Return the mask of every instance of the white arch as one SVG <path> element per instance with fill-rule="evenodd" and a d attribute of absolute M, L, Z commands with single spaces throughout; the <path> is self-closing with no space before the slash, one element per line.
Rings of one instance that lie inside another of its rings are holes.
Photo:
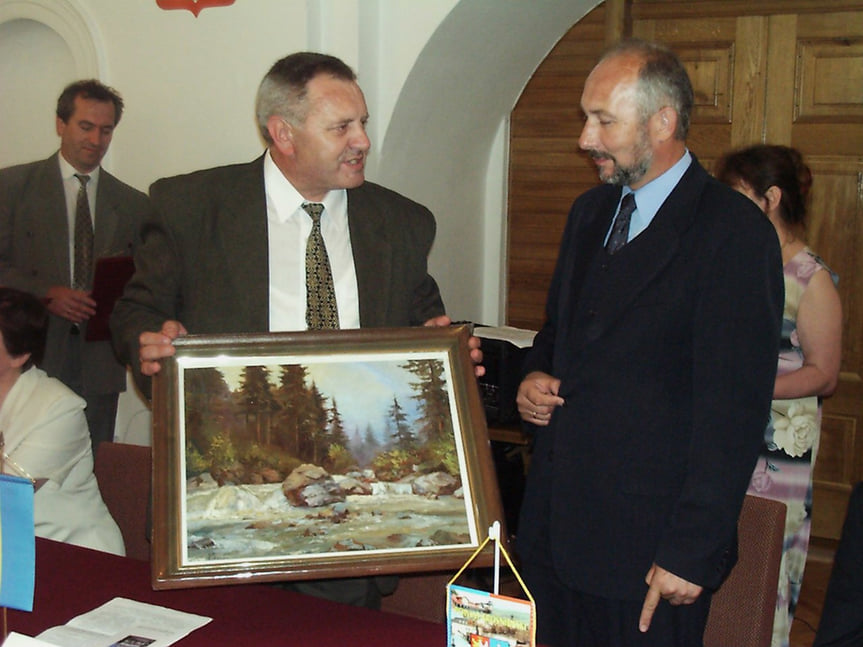
<path fill-rule="evenodd" d="M 438 219 L 438 235 L 430 262 L 432 272 L 441 284 L 449 312 L 459 318 L 480 318 L 484 311 L 476 295 L 500 291 L 503 285 L 494 256 L 499 254 L 504 239 L 484 241 L 484 231 L 506 230 L 501 213 L 485 213 L 486 203 L 505 206 L 505 162 L 496 162 L 504 168 L 489 170 L 489 159 L 506 126 L 510 112 L 535 69 L 569 28 L 597 5 L 599 0 L 532 0 L 528 2 L 501 2 L 497 0 L 461 0 L 442 22 L 424 48 L 405 83 L 396 104 L 381 148 L 379 180 L 430 207 Z M 486 218 L 500 218 L 500 226 L 486 226 Z"/>
<path fill-rule="evenodd" d="M 46 25 L 58 34 L 68 46 L 74 61 L 77 78 L 100 77 L 105 67 L 101 53 L 104 49 L 98 40 L 95 25 L 77 4 L 74 0 L 0 0 L 0 24 L 19 19 L 29 19 Z"/>

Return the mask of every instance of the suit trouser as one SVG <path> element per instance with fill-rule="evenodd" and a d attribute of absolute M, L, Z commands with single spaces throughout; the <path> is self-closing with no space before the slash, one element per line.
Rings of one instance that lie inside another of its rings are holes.
<path fill-rule="evenodd" d="M 66 360 L 60 373 L 57 377 L 76 393 L 85 399 L 87 405 L 85 411 L 94 457 L 99 442 L 112 442 L 115 434 L 115 427 L 119 393 L 86 394 L 84 388 L 82 353 L 83 344 L 75 343 L 70 343 L 66 355 Z M 70 327 L 70 336 L 76 336 L 82 333 L 74 327 Z"/>
<path fill-rule="evenodd" d="M 89 395 L 83 396 L 87 404 L 85 411 L 91 439 L 92 448 L 94 456 L 99 442 L 114 442 L 115 428 L 119 394 L 114 392 L 109 394 Z"/>
<path fill-rule="evenodd" d="M 665 600 L 661 600 L 654 614 L 649 630 L 645 633 L 639 632 L 639 620 L 644 600 L 616 600 L 604 598 L 570 588 L 559 577 L 554 565 L 546 531 L 538 534 L 539 542 L 532 547 L 530 555 L 522 555 L 522 573 L 526 585 L 536 601 L 537 613 L 537 643 L 558 647 L 701 647 L 712 595 L 705 590 L 692 605 L 673 606 Z"/>

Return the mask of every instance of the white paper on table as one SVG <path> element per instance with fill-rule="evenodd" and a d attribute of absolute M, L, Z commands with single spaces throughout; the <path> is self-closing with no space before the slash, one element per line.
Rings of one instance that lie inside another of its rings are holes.
<path fill-rule="evenodd" d="M 537 331 L 506 326 L 492 327 L 494 326 L 475 326 L 473 334 L 478 337 L 483 338 L 507 341 L 519 348 L 526 348 L 532 346 Z"/>
<path fill-rule="evenodd" d="M 51 628 L 36 636 L 41 640 L 60 647 L 167 647 L 196 629 L 210 622 L 211 618 L 117 597 L 91 611 L 71 619 L 66 625 Z"/>
<path fill-rule="evenodd" d="M 55 647 L 50 643 L 48 643 L 38 639 L 29 637 L 25 635 L 14 632 L 10 632 L 2 645 L 5 647 Z"/>

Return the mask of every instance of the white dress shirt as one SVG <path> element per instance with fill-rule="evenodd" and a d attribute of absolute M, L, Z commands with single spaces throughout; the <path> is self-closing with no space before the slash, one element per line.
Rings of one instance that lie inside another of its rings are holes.
<path fill-rule="evenodd" d="M 313 222 L 301 205 L 307 202 L 279 170 L 268 152 L 264 160 L 264 177 L 268 223 L 270 331 L 298 331 L 307 329 L 305 317 L 306 309 L 305 257 L 306 244 Z M 331 267 L 338 310 L 340 329 L 360 328 L 358 290 L 347 216 L 347 195 L 345 190 L 329 191 L 322 201 L 324 209 L 321 219 L 321 229 Z"/>
<path fill-rule="evenodd" d="M 74 277 L 74 239 L 77 198 L 81 182 L 74 176 L 80 173 L 65 160 L 62 154 L 58 154 L 60 169 L 65 195 L 67 211 L 70 275 Z M 90 210 L 91 220 L 95 232 L 96 212 L 96 198 L 99 179 L 100 167 L 96 167 L 92 172 L 85 174 L 91 176 L 86 188 Z"/>

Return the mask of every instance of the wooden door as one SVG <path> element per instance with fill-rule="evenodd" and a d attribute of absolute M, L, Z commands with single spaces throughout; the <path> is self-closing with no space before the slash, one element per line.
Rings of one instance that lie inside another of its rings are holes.
<path fill-rule="evenodd" d="M 838 538 L 851 486 L 863 477 L 863 210 L 863 1 L 799 0 L 744 2 L 733 0 L 633 0 L 628 21 L 635 36 L 665 42 L 675 50 L 687 66 L 696 91 L 696 105 L 688 145 L 707 168 L 726 149 L 757 142 L 788 144 L 801 150 L 813 172 L 808 242 L 840 276 L 840 294 L 843 305 L 843 358 L 840 385 L 835 395 L 825 401 L 821 446 L 815 472 L 814 535 L 829 538 Z M 577 104 L 583 82 L 599 51 L 594 47 L 590 66 L 572 58 L 577 45 L 601 18 L 602 4 L 566 35 L 537 71 L 513 112 L 511 134 L 509 265 L 507 323 L 535 328 L 542 324 L 542 308 L 563 221 L 572 198 L 596 181 L 594 167 L 576 150 L 580 123 Z M 551 87 L 570 88 L 578 93 L 573 99 L 566 90 L 566 109 L 549 96 Z M 559 210 L 557 192 L 546 189 L 553 183 L 571 192 L 565 206 Z M 562 124 L 566 125 L 570 138 L 550 139 Z M 565 80 L 561 68 L 568 62 L 571 71 Z"/>

